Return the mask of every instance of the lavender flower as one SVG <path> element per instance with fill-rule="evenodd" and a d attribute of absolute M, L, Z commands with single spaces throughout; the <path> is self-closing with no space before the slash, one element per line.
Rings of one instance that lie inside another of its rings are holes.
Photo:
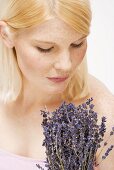
<path fill-rule="evenodd" d="M 74 104 L 70 103 L 68 104 L 64 101 L 58 109 L 51 113 L 52 116 L 50 116 L 50 112 L 41 110 L 41 114 L 43 115 L 43 120 L 42 124 L 44 132 L 45 140 L 44 138 L 43 144 L 46 148 L 47 161 L 46 166 L 49 170 L 93 170 L 93 167 L 99 165 L 99 163 L 96 163 L 96 154 L 97 150 L 101 147 L 101 143 L 103 140 L 104 135 L 106 131 L 106 124 L 105 126 L 106 118 L 102 117 L 101 123 L 99 126 L 97 123 L 98 119 L 97 117 L 97 113 L 93 111 L 94 105 L 90 102 L 94 99 L 92 98 L 88 99 L 87 99 L 86 103 L 81 104 L 77 108 Z M 114 145 L 111 145 L 102 157 L 103 161 L 107 157 L 112 149 L 113 149 Z M 114 135 L 114 128 L 113 126 L 110 136 Z M 104 148 L 107 144 L 107 141 L 104 142 Z M 39 166 L 39 168 L 43 170 L 43 168 Z M 102 148 L 101 152 L 104 149 Z M 38 163 L 37 166 L 38 168 Z"/>

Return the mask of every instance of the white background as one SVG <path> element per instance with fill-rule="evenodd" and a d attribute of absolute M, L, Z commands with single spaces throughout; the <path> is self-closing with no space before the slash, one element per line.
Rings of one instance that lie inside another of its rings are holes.
<path fill-rule="evenodd" d="M 88 38 L 88 48 L 87 53 L 88 67 L 89 73 L 90 73 L 103 82 L 110 91 L 114 94 L 114 0 L 91 0 L 91 4 L 93 15 L 91 28 L 91 32 Z"/>

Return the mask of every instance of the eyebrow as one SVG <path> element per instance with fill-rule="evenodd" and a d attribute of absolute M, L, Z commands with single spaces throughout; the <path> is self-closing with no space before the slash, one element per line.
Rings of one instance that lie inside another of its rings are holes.
<path fill-rule="evenodd" d="M 54 42 L 49 41 L 37 40 L 33 40 L 33 42 L 39 43 L 43 43 L 52 45 L 53 44 L 57 44 Z M 83 39 L 87 37 L 88 36 L 84 36 L 79 39 L 75 41 L 74 42 L 74 43 Z"/>

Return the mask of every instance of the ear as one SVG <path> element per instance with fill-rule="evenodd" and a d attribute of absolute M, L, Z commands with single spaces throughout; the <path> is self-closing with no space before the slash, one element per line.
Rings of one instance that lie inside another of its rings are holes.
<path fill-rule="evenodd" d="M 13 40 L 13 36 L 8 25 L 6 25 L 8 24 L 3 21 L 0 21 L 0 35 L 5 45 L 9 48 L 13 48 L 14 46 Z"/>

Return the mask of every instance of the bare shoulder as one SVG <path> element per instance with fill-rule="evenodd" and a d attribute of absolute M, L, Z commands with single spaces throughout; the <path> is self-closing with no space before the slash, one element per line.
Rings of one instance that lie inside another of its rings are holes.
<path fill-rule="evenodd" d="M 104 114 L 107 112 L 114 112 L 114 96 L 104 83 L 95 77 L 93 75 L 89 74 L 89 79 L 88 77 L 89 81 L 90 91 L 90 96 L 92 96 L 96 105 L 99 110 L 99 111 L 104 112 Z"/>
<path fill-rule="evenodd" d="M 99 95 L 103 96 L 102 95 L 104 96 L 105 94 L 105 97 L 114 98 L 114 94 L 111 93 L 111 92 L 105 84 L 100 80 L 94 76 L 90 74 L 89 74 L 88 78 L 89 84 L 91 88 L 91 92 L 94 93 L 95 97 L 98 95 L 96 92 L 99 92 Z"/>
<path fill-rule="evenodd" d="M 93 104 L 95 105 L 94 108 L 95 111 L 98 112 L 99 118 L 103 116 L 109 117 L 107 118 L 111 120 L 110 121 L 114 124 L 113 120 L 114 122 L 114 94 L 111 93 L 111 92 L 105 84 L 100 80 L 94 76 L 90 74 L 88 74 L 88 83 L 90 90 L 90 94 L 86 97 L 80 100 L 75 102 L 75 104 L 79 105 L 80 104 L 86 101 L 87 99 L 92 97 L 93 99 Z"/>
<path fill-rule="evenodd" d="M 93 97 L 93 101 L 95 105 L 95 109 L 98 113 L 100 118 L 101 117 L 103 116 L 107 117 L 107 126 L 109 127 L 113 125 L 114 125 L 114 96 L 102 81 L 101 81 L 95 77 L 89 74 L 89 78 L 90 92 L 90 96 Z"/>

